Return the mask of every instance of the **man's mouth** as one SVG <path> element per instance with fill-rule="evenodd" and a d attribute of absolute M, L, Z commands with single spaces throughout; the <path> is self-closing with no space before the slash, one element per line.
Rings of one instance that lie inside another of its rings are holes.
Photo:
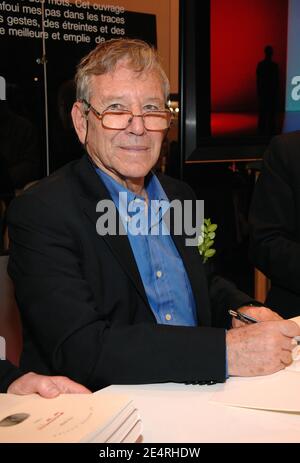
<path fill-rule="evenodd" d="M 148 146 L 138 145 L 127 145 L 125 146 L 120 146 L 121 149 L 131 151 L 141 151 L 148 150 L 149 148 Z"/>

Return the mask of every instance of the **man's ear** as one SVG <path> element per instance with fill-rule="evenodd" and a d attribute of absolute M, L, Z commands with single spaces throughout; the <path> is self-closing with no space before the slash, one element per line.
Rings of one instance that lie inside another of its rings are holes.
<path fill-rule="evenodd" d="M 73 105 L 71 113 L 72 118 L 74 126 L 75 129 L 78 137 L 81 143 L 84 144 L 87 130 L 87 117 L 83 110 L 82 103 L 76 101 Z"/>

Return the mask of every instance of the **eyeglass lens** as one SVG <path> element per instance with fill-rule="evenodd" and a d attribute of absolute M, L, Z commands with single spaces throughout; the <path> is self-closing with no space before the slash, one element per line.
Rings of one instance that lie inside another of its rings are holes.
<path fill-rule="evenodd" d="M 131 114 L 125 113 L 104 113 L 102 116 L 102 122 L 104 126 L 109 128 L 116 129 L 123 129 L 127 128 L 132 121 L 133 117 L 142 117 L 144 122 L 145 128 L 149 130 L 163 130 L 168 128 L 170 123 L 170 114 L 167 112 L 163 112 L 159 113 L 147 113 L 143 115 L 139 115 L 135 116 Z"/>

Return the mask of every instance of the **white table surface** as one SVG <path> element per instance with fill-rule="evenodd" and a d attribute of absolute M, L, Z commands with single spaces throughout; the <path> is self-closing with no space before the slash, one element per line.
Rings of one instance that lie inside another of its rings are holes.
<path fill-rule="evenodd" d="M 144 385 L 114 385 L 97 392 L 103 394 L 110 392 L 116 392 L 126 394 L 133 398 L 134 402 L 139 410 L 143 424 L 143 443 L 263 443 L 276 443 L 287 442 L 300 443 L 300 413 L 288 413 L 233 407 L 217 403 L 211 401 L 213 394 L 225 387 L 229 387 L 233 382 L 246 380 L 242 378 L 231 378 L 224 384 L 218 384 L 210 386 L 188 385 L 171 383 Z"/>

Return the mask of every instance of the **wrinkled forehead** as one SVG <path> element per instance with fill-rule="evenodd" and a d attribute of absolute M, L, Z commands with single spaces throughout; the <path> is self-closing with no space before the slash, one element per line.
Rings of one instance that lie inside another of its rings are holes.
<path fill-rule="evenodd" d="M 162 78 L 159 72 L 155 68 L 143 70 L 141 71 L 133 69 L 125 63 L 118 63 L 114 70 L 100 75 L 92 75 L 90 81 L 90 96 L 94 96 L 101 97 L 110 94 L 122 94 L 138 92 L 147 94 L 148 96 L 152 94 L 156 97 L 158 97 L 164 100 L 164 87 Z"/>

